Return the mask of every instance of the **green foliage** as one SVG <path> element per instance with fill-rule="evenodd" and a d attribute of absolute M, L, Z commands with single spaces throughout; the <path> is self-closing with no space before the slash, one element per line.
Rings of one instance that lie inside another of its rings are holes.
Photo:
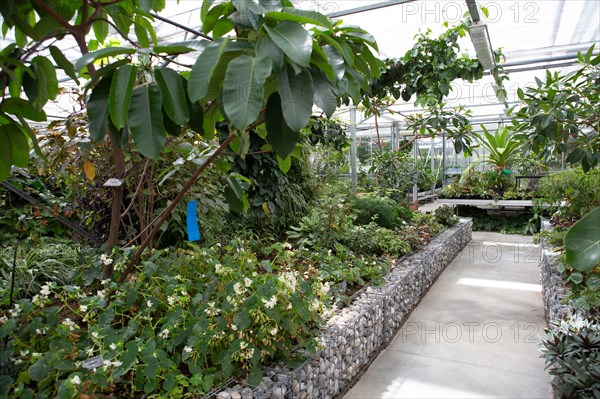
<path fill-rule="evenodd" d="M 444 205 L 436 209 L 434 213 L 437 222 L 445 226 L 450 227 L 456 225 L 459 221 L 458 217 L 455 215 L 455 211 L 454 207 L 448 205 Z"/>
<path fill-rule="evenodd" d="M 551 246 L 558 247 L 562 247 L 563 243 L 564 237 L 567 231 L 567 229 L 560 226 L 556 226 L 549 231 L 543 230 L 537 234 L 534 238 L 535 242 L 539 242 L 540 239 L 543 239 L 545 243 Z"/>
<path fill-rule="evenodd" d="M 23 140 L 24 135 L 28 137 L 34 149 L 39 152 L 37 146 L 37 140 L 26 119 L 41 122 L 47 120 L 43 109 L 49 100 L 54 100 L 59 92 L 56 70 L 50 58 L 40 54 L 44 47 L 41 43 L 50 39 L 61 39 L 67 34 L 78 35 L 82 52 L 88 50 L 85 35 L 93 25 L 97 39 L 104 41 L 108 28 L 106 18 L 117 26 L 125 36 L 134 22 L 133 16 L 139 14 L 135 21 L 140 21 L 153 33 L 152 25 L 147 23 L 148 11 L 160 11 L 164 6 L 164 2 L 156 2 L 146 10 L 142 10 L 138 2 L 133 2 L 126 7 L 123 2 L 110 5 L 98 4 L 90 5 L 89 12 L 82 12 L 84 6 L 75 2 L 49 4 L 42 2 L 35 5 L 30 1 L 7 0 L 0 5 L 0 11 L 3 21 L 4 35 L 8 31 L 14 31 L 16 41 L 0 49 L 1 60 L 2 94 L 8 89 L 9 96 L 3 95 L 0 105 L 0 136 L 6 145 L 0 153 L 0 180 L 5 180 L 12 165 L 24 167 L 27 163 L 29 148 L 28 140 Z M 103 57 L 136 52 L 132 49 L 103 49 L 98 53 L 88 56 L 75 68 L 55 46 L 50 46 L 50 52 L 53 62 L 69 76 L 77 81 L 76 71 L 83 69 L 87 63 Z M 24 91 L 29 101 L 20 100 L 20 91 Z M 68 21 L 76 21 L 77 28 L 73 28 Z M 104 22 L 100 23 L 100 17 Z"/>
<path fill-rule="evenodd" d="M 473 231 L 488 231 L 499 232 L 505 234 L 521 234 L 530 235 L 538 232 L 540 228 L 539 224 L 541 220 L 535 219 L 535 226 L 530 226 L 530 221 L 532 217 L 531 213 L 514 214 L 488 213 L 488 211 L 471 206 L 459 206 L 458 214 L 462 217 L 469 217 L 473 218 Z"/>
<path fill-rule="evenodd" d="M 554 173 L 544 177 L 540 180 L 539 189 L 539 194 L 542 201 L 547 203 L 552 206 L 551 210 L 557 211 L 561 218 L 575 220 L 579 219 L 594 208 L 600 205 L 600 172 L 593 171 L 586 174 L 580 168 Z"/>
<path fill-rule="evenodd" d="M 353 226 L 342 241 L 345 245 L 357 253 L 366 254 L 376 254 L 381 255 L 386 254 L 398 257 L 412 252 L 411 245 L 403 239 L 401 234 L 396 231 L 382 227 L 378 224 L 372 222 L 364 225 Z"/>
<path fill-rule="evenodd" d="M 573 315 L 567 319 L 554 322 L 550 328 L 546 330 L 547 334 L 541 345 L 544 359 L 550 374 L 554 376 L 552 383 L 556 397 L 561 398 L 588 398 L 595 397 L 600 390 L 600 325 L 597 319 L 587 318 L 580 315 Z"/>
<path fill-rule="evenodd" d="M 498 128 L 492 135 L 482 124 L 483 135 L 474 132 L 473 134 L 478 140 L 481 146 L 485 148 L 487 152 L 483 160 L 494 165 L 499 173 L 511 166 L 516 161 L 521 158 L 521 151 L 522 139 L 506 127 Z"/>
<path fill-rule="evenodd" d="M 387 147 L 375 154 L 372 160 L 372 165 L 369 172 L 373 174 L 378 186 L 382 189 L 390 189 L 395 190 L 400 193 L 405 193 L 418 179 L 418 167 L 409 151 L 403 150 L 394 151 Z"/>
<path fill-rule="evenodd" d="M 352 222 L 351 211 L 348 206 L 340 202 L 335 201 L 328 203 L 322 200 L 321 206 L 313 208 L 307 215 L 302 218 L 297 226 L 292 226 L 288 232 L 288 237 L 296 242 L 301 247 L 333 249 L 345 238 L 352 228 Z"/>
<path fill-rule="evenodd" d="M 475 171 L 474 168 L 466 168 L 460 179 L 455 179 L 448 184 L 444 188 L 443 194 L 445 198 L 464 198 L 487 199 L 523 199 L 526 197 L 531 197 L 536 194 L 525 189 L 517 190 L 515 180 L 511 174 L 499 173 L 497 169 L 484 171 Z"/>
<path fill-rule="evenodd" d="M 448 29 L 437 38 L 431 38 L 431 30 L 418 34 L 416 42 L 410 50 L 400 59 L 390 61 L 387 69 L 380 78 L 372 83 L 373 93 L 380 98 L 391 95 L 396 99 L 402 97 L 404 101 L 408 101 L 416 93 L 416 105 L 431 105 L 441 102 L 444 97 L 450 93 L 452 81 L 459 78 L 470 82 L 481 79 L 484 71 L 477 59 L 460 54 L 460 46 L 457 41 L 466 35 L 467 26 L 465 22 L 459 25 Z"/>
<path fill-rule="evenodd" d="M 6 373 L 2 384 L 11 397 L 28 397 L 33 394 L 61 397 L 63 391 L 68 389 L 69 395 L 108 395 L 112 392 L 127 392 L 128 397 L 144 393 L 165 397 L 180 397 L 202 394 L 232 375 L 248 372 L 252 382 L 260 379 L 260 363 L 281 360 L 294 361 L 294 348 L 314 349 L 313 336 L 317 333 L 322 313 L 327 309 L 329 285 L 311 273 L 301 275 L 302 265 L 293 266 L 293 259 L 280 244 L 275 247 L 274 261 L 260 261 L 242 242 L 234 240 L 221 248 L 202 249 L 195 247 L 185 251 L 159 251 L 143 264 L 140 275 L 121 285 L 108 281 L 87 286 L 45 284 L 33 300 L 23 299 L 1 315 L 0 339 L 7 341 L 0 363 Z M 81 368 L 80 361 L 101 354 L 105 363 L 94 371 Z M 115 258 L 115 266 L 119 271 L 123 266 L 124 259 Z"/>
<path fill-rule="evenodd" d="M 31 298 L 38 293 L 42 285 L 50 282 L 59 285 L 67 285 L 72 282 L 80 268 L 86 265 L 86 260 L 89 256 L 90 250 L 82 245 L 63 240 L 42 239 L 31 242 L 18 243 L 16 262 L 14 294 L 14 299 Z M 0 249 L 0 273 L 2 277 L 2 282 L 0 288 L 0 303 L 9 304 L 15 246 L 8 246 Z"/>
<path fill-rule="evenodd" d="M 472 127 L 470 123 L 471 110 L 467 109 L 462 106 L 446 110 L 444 101 L 427 108 L 424 113 L 420 113 L 412 114 L 407 117 L 407 122 L 408 128 L 416 134 L 422 136 L 427 135 L 434 137 L 442 133 L 445 134 L 453 140 L 456 153 L 464 152 L 466 156 L 472 155 Z"/>
<path fill-rule="evenodd" d="M 566 75 L 556 72 L 547 71 L 545 81 L 536 77 L 536 85 L 525 90 L 518 89 L 518 94 L 521 104 L 513 111 L 514 127 L 525 139 L 526 148 L 547 161 L 556 156 L 565 155 L 565 161 L 573 165 L 581 165 L 585 173 L 600 163 L 600 133 L 598 129 L 599 114 L 597 105 L 600 101 L 600 55 L 593 56 L 594 44 L 585 54 L 579 53 L 578 57 L 581 65 L 579 69 Z"/>
<path fill-rule="evenodd" d="M 414 212 L 411 222 L 404 225 L 398 231 L 398 233 L 402 239 L 409 243 L 412 249 L 415 251 L 427 244 L 432 237 L 444 230 L 444 226 L 437 222 L 434 215 L 418 212 Z"/>
<path fill-rule="evenodd" d="M 313 146 L 322 145 L 323 147 L 334 151 L 341 152 L 350 146 L 350 140 L 346 134 L 345 128 L 339 120 L 321 118 L 311 119 L 311 120 L 307 128 L 308 130 L 308 141 Z"/>
<path fill-rule="evenodd" d="M 236 157 L 230 161 L 232 172 L 238 173 L 250 182 L 245 193 L 249 202 L 249 210 L 243 215 L 230 218 L 234 225 L 238 224 L 246 228 L 253 229 L 278 236 L 284 234 L 291 224 L 297 223 L 300 217 L 306 213 L 316 197 L 316 191 L 318 183 L 308 163 L 308 150 L 298 148 L 295 152 L 298 154 L 290 159 L 291 164 L 287 173 L 283 173 L 278 166 L 278 161 L 275 155 L 269 152 L 264 153 L 259 150 L 266 143 L 257 136 L 251 136 L 250 141 L 249 153 L 244 159 Z"/>
<path fill-rule="evenodd" d="M 364 195 L 358 195 L 350 199 L 349 202 L 356 216 L 353 223 L 360 225 L 366 225 L 373 222 L 380 226 L 388 229 L 392 229 L 400 227 L 404 221 L 408 221 L 413 216 L 407 208 L 400 205 L 395 201 L 389 197 L 376 195 L 378 194 L 371 193 Z"/>
<path fill-rule="evenodd" d="M 585 272 L 589 272 L 600 265 L 600 206 L 596 208 L 584 216 L 571 227 L 564 237 L 564 242 L 566 254 L 566 262 L 573 268 L 578 271 Z"/>
<path fill-rule="evenodd" d="M 294 12 L 274 11 L 272 7 L 241 7 L 242 3 L 228 2 L 216 4 L 206 0 L 203 7 L 207 11 L 201 14 L 203 30 L 216 36 L 223 34 L 222 27 L 235 28 L 235 37 L 218 38 L 203 47 L 186 81 L 186 75 L 161 66 L 155 66 L 153 80 L 140 73 L 134 86 L 130 78 L 150 66 L 133 63 L 135 50 L 109 47 L 86 55 L 77 62 L 76 70 L 97 59 L 119 56 L 132 62 L 114 68 L 114 72 L 103 75 L 99 84 L 92 88 L 93 105 L 100 98 L 108 98 L 109 112 L 91 112 L 90 124 L 104 129 L 112 123 L 118 129 L 127 125 L 138 150 L 145 156 L 156 159 L 166 139 L 165 125 L 177 125 L 173 132 L 190 126 L 189 116 L 198 102 L 202 113 L 220 110 L 216 119 L 224 118 L 237 132 L 242 132 L 261 119 L 261 112 L 266 123 L 268 140 L 282 160 L 288 156 L 298 140 L 298 131 L 308 124 L 314 102 L 330 111 L 329 103 L 337 104 L 336 98 L 343 98 L 346 103 L 352 96 L 357 102 L 369 78 L 378 74 L 380 63 L 372 56 L 370 48 L 376 48 L 375 42 L 364 31 L 332 24 L 323 14 L 311 13 L 314 18 L 309 18 L 301 11 Z M 328 76 L 332 65 L 320 56 L 325 52 L 344 55 L 353 54 L 345 59 L 341 75 Z M 139 52 L 162 57 L 163 48 L 139 41 L 144 46 Z M 97 94 L 103 89 L 102 81 L 113 79 L 110 90 L 102 95 Z M 181 52 L 187 53 L 195 49 L 187 43 L 180 43 Z M 214 127 L 209 124 L 200 133 L 210 138 Z M 312 24 L 317 20 L 324 21 L 309 30 L 301 25 Z M 318 81 L 320 95 L 316 97 L 313 80 Z M 164 108 L 165 112 L 154 112 L 156 107 Z M 143 113 L 154 118 L 139 118 Z M 323 24 L 329 26 L 328 31 L 320 28 Z M 290 19 L 290 14 L 303 16 Z M 135 27 L 146 26 L 140 21 Z M 324 92 L 331 98 L 323 99 Z M 126 84 L 114 83 L 123 80 Z M 123 110 L 130 112 L 126 117 Z M 112 119 L 107 122 L 108 113 Z"/>

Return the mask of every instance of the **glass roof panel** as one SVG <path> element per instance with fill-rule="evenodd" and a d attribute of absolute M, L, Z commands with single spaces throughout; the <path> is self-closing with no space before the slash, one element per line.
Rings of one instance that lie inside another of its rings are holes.
<path fill-rule="evenodd" d="M 509 106 L 516 100 L 516 89 L 533 83 L 535 76 L 542 77 L 553 60 L 557 62 L 560 69 L 570 68 L 577 51 L 585 50 L 593 43 L 600 43 L 600 0 L 570 0 L 502 1 L 479 1 L 489 9 L 489 17 L 485 18 L 493 48 L 502 48 L 506 56 L 506 64 L 513 72 L 507 85 Z M 304 9 L 318 11 L 325 14 L 350 12 L 357 9 L 379 6 L 385 7 L 336 17 L 348 24 L 357 25 L 373 34 L 379 43 L 382 57 L 401 57 L 413 44 L 415 35 L 430 28 L 435 36 L 444 30 L 443 23 L 458 24 L 467 12 L 466 2 L 462 0 L 435 1 L 427 0 L 294 0 L 295 5 Z M 448 99 L 448 106 L 467 105 L 478 119 L 500 119 L 505 106 L 498 103 L 493 94 L 492 79 L 488 76 L 472 85 L 457 80 Z M 159 14 L 190 29 L 201 30 L 199 10 L 202 0 L 166 0 L 166 9 Z M 154 25 L 161 42 L 172 42 L 192 39 L 194 34 L 157 19 Z M 81 55 L 73 40 L 65 39 L 56 43 L 70 60 L 76 61 Z M 390 109 L 404 114 L 416 111 L 413 104 L 400 101 Z M 476 54 L 468 36 L 461 41 L 462 49 L 472 55 Z M 75 105 L 70 103 L 53 108 L 49 114 L 61 113 L 61 109 L 70 109 Z M 0 38 L 0 45 L 4 46 L 15 39 L 10 32 L 6 38 Z M 385 115 L 390 121 L 403 119 L 401 114 Z M 338 114 L 347 119 L 347 110 L 340 110 Z M 182 62 L 190 63 L 194 60 L 182 58 Z"/>

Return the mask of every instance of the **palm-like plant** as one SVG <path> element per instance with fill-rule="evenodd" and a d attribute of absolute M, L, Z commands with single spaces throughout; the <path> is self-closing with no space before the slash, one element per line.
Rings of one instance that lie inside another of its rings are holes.
<path fill-rule="evenodd" d="M 521 152 L 522 141 L 518 139 L 515 134 L 505 127 L 500 128 L 492 135 L 482 124 L 483 135 L 476 133 L 472 133 L 478 140 L 481 146 L 487 150 L 488 154 L 483 157 L 482 161 L 486 161 L 494 165 L 498 172 L 502 172 L 512 163 L 522 159 Z"/>
<path fill-rule="evenodd" d="M 473 132 L 480 146 L 485 149 L 487 153 L 479 159 L 471 163 L 464 171 L 459 182 L 461 186 L 465 184 L 469 176 L 477 164 L 487 162 L 493 165 L 495 170 L 499 176 L 512 165 L 519 161 L 530 163 L 545 169 L 544 165 L 532 159 L 523 156 L 523 143 L 522 138 L 506 127 L 499 128 L 492 135 L 482 124 L 483 134 Z"/>

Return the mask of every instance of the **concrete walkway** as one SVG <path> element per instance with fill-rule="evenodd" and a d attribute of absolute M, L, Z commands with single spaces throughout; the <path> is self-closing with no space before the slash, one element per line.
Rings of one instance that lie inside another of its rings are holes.
<path fill-rule="evenodd" d="M 388 348 L 381 353 L 354 387 L 345 395 L 345 399 L 374 398 L 552 398 L 550 377 L 544 369 L 544 361 L 539 357 L 538 342 L 545 326 L 544 314 L 537 266 L 539 249 L 529 237 L 475 232 L 472 240 L 457 258 L 450 264 L 414 311 Z"/>

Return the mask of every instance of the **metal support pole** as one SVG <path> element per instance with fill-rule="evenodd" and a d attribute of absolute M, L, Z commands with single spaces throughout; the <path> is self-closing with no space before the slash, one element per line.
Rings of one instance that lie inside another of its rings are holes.
<path fill-rule="evenodd" d="M 418 162 L 419 150 L 418 139 L 415 139 L 413 148 L 414 158 L 415 167 L 417 175 L 418 177 Z M 416 209 L 418 205 L 418 185 L 416 181 L 415 182 L 413 186 L 413 203 Z"/>
<path fill-rule="evenodd" d="M 442 148 L 443 146 L 442 155 L 442 187 L 444 188 L 446 185 L 446 136 L 445 132 L 443 133 L 442 134 Z"/>
<path fill-rule="evenodd" d="M 432 187 L 431 185 L 432 193 L 431 191 L 432 196 L 435 196 L 436 179 L 435 170 L 435 148 L 434 139 L 432 136 L 431 141 L 431 174 L 434 179 L 432 182 Z"/>
<path fill-rule="evenodd" d="M 356 113 L 357 111 L 355 106 L 351 105 L 349 110 L 350 114 L 350 126 L 351 138 L 350 159 L 351 171 L 352 185 L 352 189 L 356 192 L 357 184 L 357 154 L 356 131 Z"/>

